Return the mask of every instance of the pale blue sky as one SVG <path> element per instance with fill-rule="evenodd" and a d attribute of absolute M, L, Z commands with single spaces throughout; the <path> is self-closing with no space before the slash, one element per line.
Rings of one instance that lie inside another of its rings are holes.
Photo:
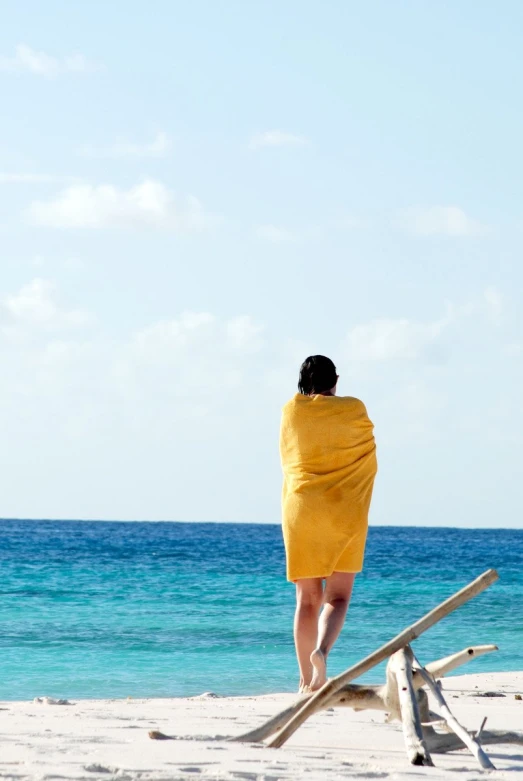
<path fill-rule="evenodd" d="M 280 406 L 294 393 L 299 364 L 310 353 L 321 352 L 332 356 L 341 374 L 340 393 L 362 397 L 376 426 L 380 468 L 372 514 L 372 523 L 522 527 L 523 248 L 522 155 L 523 6 L 516 0 L 323 2 L 108 2 L 70 3 L 50 0 L 5 6 L 0 31 L 0 92 L 3 108 L 0 129 L 0 303 L 2 516 L 73 518 L 279 521 L 280 480 L 278 441 Z"/>

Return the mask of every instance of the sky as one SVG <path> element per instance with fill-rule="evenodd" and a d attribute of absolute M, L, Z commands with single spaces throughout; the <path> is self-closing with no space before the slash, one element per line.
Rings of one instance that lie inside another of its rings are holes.
<path fill-rule="evenodd" d="M 0 30 L 0 360 L 0 465 L 2 476 L 0 516 L 26 518 L 279 522 L 281 479 L 278 445 L 281 406 L 295 393 L 300 363 L 310 354 L 327 354 L 338 366 L 340 394 L 362 398 L 375 425 L 379 465 L 371 524 L 523 528 L 522 448 L 523 444 L 523 213 L 522 4 L 517 0 L 437 0 L 324 0 L 243 0 L 34 2 L 5 5 Z"/>

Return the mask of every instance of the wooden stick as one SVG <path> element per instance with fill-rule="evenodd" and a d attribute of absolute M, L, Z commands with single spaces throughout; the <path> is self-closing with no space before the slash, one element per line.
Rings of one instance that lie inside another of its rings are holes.
<path fill-rule="evenodd" d="M 485 716 L 483 719 L 479 729 L 475 737 L 478 742 L 480 742 L 481 735 L 483 731 L 487 721 L 488 717 Z"/>
<path fill-rule="evenodd" d="M 229 738 L 230 742 L 260 742 L 271 736 L 286 723 L 293 715 L 299 711 L 306 699 L 310 698 L 311 694 L 305 694 L 291 705 L 268 720 L 261 725 L 238 736 Z"/>
<path fill-rule="evenodd" d="M 459 652 L 427 664 L 425 668 L 429 674 L 436 678 L 442 677 L 451 671 L 464 664 L 474 659 L 491 652 L 499 650 L 496 645 L 485 645 L 481 646 L 471 646 Z M 414 680 L 416 680 L 417 674 L 416 670 L 413 670 Z"/>
<path fill-rule="evenodd" d="M 382 685 L 366 685 L 349 684 L 336 693 L 325 703 L 324 708 L 338 707 L 339 706 L 352 708 L 356 710 L 365 710 L 370 709 L 382 711 L 387 711 L 388 707 L 381 692 L 386 688 Z M 305 694 L 291 705 L 265 722 L 261 726 L 235 737 L 228 738 L 232 742 L 259 742 L 264 740 L 281 728 L 294 714 L 298 712 L 305 702 L 312 697 L 312 694 Z"/>
<path fill-rule="evenodd" d="M 324 703 L 323 709 L 337 706 L 352 708 L 358 711 L 370 709 L 388 712 L 390 706 L 386 701 L 384 695 L 386 687 L 382 685 L 367 685 L 347 684 Z M 261 726 L 235 737 L 228 738 L 232 742 L 259 742 L 264 740 L 281 728 L 294 714 L 298 712 L 305 702 L 311 698 L 313 694 L 305 694 L 291 705 L 265 722 Z M 420 680 L 420 687 L 424 683 Z"/>
<path fill-rule="evenodd" d="M 420 666 L 420 674 L 427 684 L 438 703 L 443 717 L 453 731 L 459 738 L 469 749 L 476 758 L 483 769 L 494 770 L 494 766 L 475 738 L 458 722 L 451 712 L 439 688 L 432 677 L 428 674 L 424 668 Z"/>
<path fill-rule="evenodd" d="M 390 712 L 391 708 L 386 685 L 361 685 L 348 683 L 335 692 L 330 699 L 324 703 L 323 708 L 343 706 L 359 710 L 371 709 Z M 266 739 L 276 732 L 311 698 L 313 694 L 304 694 L 292 704 L 258 727 L 229 740 L 233 742 L 259 742 Z M 429 663 L 425 669 L 435 677 L 442 677 L 448 672 L 476 657 L 498 649 L 494 644 L 483 646 L 471 646 L 457 653 Z M 413 670 L 413 685 L 419 691 L 425 683 L 418 672 Z"/>
<path fill-rule="evenodd" d="M 424 740 L 417 698 L 412 676 L 412 663 L 413 655 L 410 646 L 397 652 L 391 658 L 390 670 L 396 679 L 398 697 L 401 714 L 403 731 L 408 758 L 411 764 L 415 765 L 434 766 Z"/>
<path fill-rule="evenodd" d="M 345 684 L 353 680 L 374 667 L 389 656 L 407 645 L 447 615 L 480 593 L 497 580 L 499 576 L 494 569 L 490 569 L 428 613 L 387 643 L 364 659 L 341 674 L 327 681 L 301 708 L 274 737 L 268 745 L 274 748 L 280 748 L 311 714 L 323 707 L 325 702 Z"/>

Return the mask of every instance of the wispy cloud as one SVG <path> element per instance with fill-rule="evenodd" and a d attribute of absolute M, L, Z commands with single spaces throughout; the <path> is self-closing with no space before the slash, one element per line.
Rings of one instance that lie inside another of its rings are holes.
<path fill-rule="evenodd" d="M 462 208 L 455 206 L 433 206 L 431 207 L 413 207 L 400 210 L 395 221 L 397 226 L 406 232 L 414 235 L 427 237 L 432 236 L 464 237 L 473 236 L 485 233 L 487 228 L 478 221 L 469 217 Z"/>
<path fill-rule="evenodd" d="M 302 147 L 310 144 L 310 140 L 304 136 L 290 133 L 278 130 L 273 130 L 256 134 L 251 137 L 249 144 L 249 149 L 257 149 L 263 147 L 278 147 L 287 146 Z"/>
<path fill-rule="evenodd" d="M 159 181 L 147 180 L 127 190 L 110 185 L 77 185 L 66 188 L 53 199 L 34 201 L 30 206 L 28 212 L 29 221 L 33 224 L 53 228 L 85 228 L 90 229 L 115 228 L 149 228 L 185 231 L 198 231 L 208 227 L 216 222 L 216 218 L 206 213 L 197 198 L 190 196 L 179 202 L 175 197 L 173 192 Z"/>
<path fill-rule="evenodd" d="M 15 53 L 12 57 L 0 55 L 0 71 L 15 73 L 21 73 L 25 72 L 44 77 L 53 77 L 63 73 L 72 72 L 83 73 L 101 69 L 98 65 L 89 61 L 81 54 L 75 54 L 61 58 L 55 57 L 43 52 L 37 51 L 24 44 L 18 44 L 15 49 Z"/>
<path fill-rule="evenodd" d="M 267 224 L 256 227 L 256 235 L 261 239 L 274 243 L 288 243 L 297 241 L 297 236 L 293 233 L 283 228 L 271 224 Z"/>
<path fill-rule="evenodd" d="M 499 325 L 504 309 L 503 297 L 496 287 L 488 287 L 478 296 L 464 303 L 458 305 L 447 303 L 443 316 L 433 321 L 421 322 L 405 318 L 392 319 L 388 318 L 380 318 L 367 323 L 356 325 L 349 331 L 346 341 L 346 348 L 350 359 L 358 361 L 411 361 L 421 359 L 439 362 L 446 352 L 445 337 L 449 331 L 463 326 L 465 321 L 471 318 L 482 318 L 491 324 Z"/>
<path fill-rule="evenodd" d="M 424 323 L 414 322 L 406 318 L 396 319 L 377 319 L 369 323 L 355 326 L 350 331 L 347 338 L 347 343 L 349 355 L 352 360 L 367 361 L 413 360 L 431 352 L 438 339 L 451 322 L 451 317 L 448 315 L 443 318 L 434 322 Z"/>
<path fill-rule="evenodd" d="M 133 143 L 122 139 L 113 144 L 106 147 L 97 148 L 90 146 L 84 146 L 79 152 L 84 156 L 94 158 L 158 158 L 165 157 L 171 147 L 171 142 L 166 132 L 158 131 L 152 141 L 144 143 Z"/>
<path fill-rule="evenodd" d="M 219 346 L 220 352 L 228 351 L 250 353 L 258 350 L 264 345 L 261 337 L 264 327 L 256 322 L 249 316 L 237 316 L 223 322 L 210 312 L 184 312 L 178 318 L 153 323 L 136 333 L 132 342 L 133 354 L 148 363 L 156 362 L 163 363 L 172 361 L 175 352 L 208 346 L 215 349 Z"/>
<path fill-rule="evenodd" d="M 1 319 L 7 328 L 31 326 L 53 330 L 60 328 L 86 325 L 91 319 L 90 315 L 82 310 L 63 310 L 57 303 L 57 293 L 56 286 L 51 281 L 40 278 L 35 278 L 16 293 L 4 297 L 0 303 L 0 309 Z"/>
<path fill-rule="evenodd" d="M 231 318 L 226 325 L 226 344 L 235 350 L 254 352 L 260 349 L 263 345 L 262 333 L 264 329 L 263 325 L 257 324 L 249 315 L 244 315 Z"/>

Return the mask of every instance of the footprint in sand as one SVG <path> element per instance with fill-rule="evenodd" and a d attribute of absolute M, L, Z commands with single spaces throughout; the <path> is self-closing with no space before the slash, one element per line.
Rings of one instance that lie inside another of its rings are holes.
<path fill-rule="evenodd" d="M 113 774 L 116 772 L 116 768 L 111 768 L 98 764 L 93 764 L 84 766 L 84 770 L 89 772 L 101 774 Z"/>

